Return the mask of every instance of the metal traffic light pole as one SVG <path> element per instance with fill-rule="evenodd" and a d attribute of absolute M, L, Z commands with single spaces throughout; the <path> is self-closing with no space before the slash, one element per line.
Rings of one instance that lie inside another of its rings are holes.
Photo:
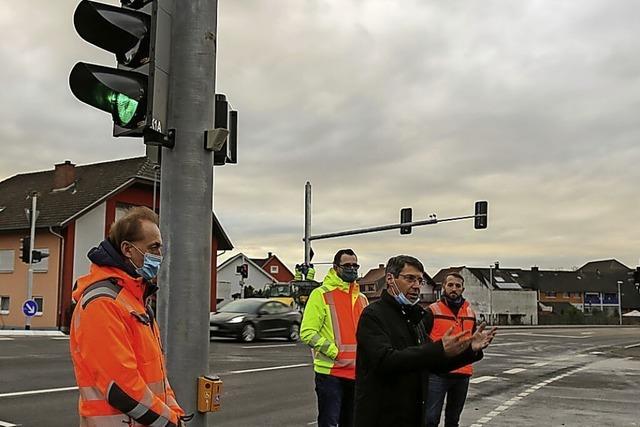
<path fill-rule="evenodd" d="M 29 261 L 27 281 L 27 300 L 31 300 L 33 291 L 33 251 L 35 243 L 35 226 L 37 211 L 36 212 L 37 202 L 37 193 L 33 193 L 31 196 L 32 206 L 31 204 L 30 219 L 30 230 L 29 253 Z M 31 330 L 31 316 L 25 316 L 25 330 Z"/>
<path fill-rule="evenodd" d="M 197 412 L 197 377 L 208 374 L 209 338 L 209 315 L 212 249 L 213 153 L 203 148 L 205 130 L 213 128 L 216 62 L 217 0 L 190 0 L 175 7 L 172 17 L 170 73 L 169 82 L 170 91 L 167 128 L 175 129 L 175 144 L 172 149 L 162 149 L 160 199 L 160 220 L 164 246 L 164 259 L 159 278 L 159 317 L 167 358 L 168 375 L 179 402 L 187 413 L 196 414 L 189 423 L 189 427 L 202 427 L 207 425 L 206 414 Z"/>
<path fill-rule="evenodd" d="M 475 229 L 481 229 L 486 228 L 487 224 L 487 201 L 477 201 L 475 206 L 476 212 L 474 215 L 470 215 L 438 219 L 433 215 L 431 219 L 394 224 L 329 233 L 317 235 L 311 235 L 311 185 L 308 181 L 305 185 L 305 215 L 304 238 L 305 264 L 309 264 L 311 249 L 311 241 L 361 234 L 397 229 L 401 229 L 401 234 L 409 234 L 411 231 L 411 227 L 427 225 L 473 218 L 476 220 Z M 403 208 L 401 211 L 401 218 L 411 218 L 411 208 Z M 483 220 L 483 222 L 478 223 L 478 220 Z"/>

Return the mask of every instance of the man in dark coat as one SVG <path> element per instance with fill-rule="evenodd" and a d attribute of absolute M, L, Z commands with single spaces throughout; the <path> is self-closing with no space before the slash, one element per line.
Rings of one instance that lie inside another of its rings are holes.
<path fill-rule="evenodd" d="M 424 408 L 428 372 L 447 372 L 482 358 L 482 349 L 487 347 L 495 335 L 495 328 L 486 333 L 482 324 L 472 337 L 465 331 L 453 336 L 449 330 L 440 341 L 431 342 L 426 332 L 425 322 L 432 322 L 431 314 L 416 304 L 419 299 L 420 286 L 424 279 L 424 268 L 416 258 L 402 255 L 389 259 L 386 269 L 387 289 L 383 291 L 380 299 L 367 307 L 363 312 L 358 325 L 357 338 L 355 427 L 417 427 L 425 425 Z"/>

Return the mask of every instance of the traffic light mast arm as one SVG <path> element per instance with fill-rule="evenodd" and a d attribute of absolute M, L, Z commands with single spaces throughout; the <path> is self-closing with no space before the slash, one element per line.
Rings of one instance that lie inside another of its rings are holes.
<path fill-rule="evenodd" d="M 410 227 L 435 224 L 442 222 L 454 221 L 458 220 L 475 218 L 477 215 L 469 215 L 465 216 L 461 216 L 441 219 L 431 219 L 416 221 L 409 223 L 392 224 L 388 225 L 353 230 L 349 230 L 340 232 L 321 234 L 322 235 L 309 236 L 309 240 L 318 240 L 352 235 L 363 234 L 374 232 L 398 229 L 402 227 Z"/>

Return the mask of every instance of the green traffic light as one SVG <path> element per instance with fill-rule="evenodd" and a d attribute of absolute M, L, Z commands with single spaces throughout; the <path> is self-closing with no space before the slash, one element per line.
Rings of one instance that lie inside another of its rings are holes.
<path fill-rule="evenodd" d="M 108 97 L 108 101 L 112 106 L 117 114 L 116 116 L 122 125 L 128 125 L 132 120 L 135 116 L 138 108 L 139 103 L 135 100 L 123 94 L 119 93 L 111 93 Z"/>

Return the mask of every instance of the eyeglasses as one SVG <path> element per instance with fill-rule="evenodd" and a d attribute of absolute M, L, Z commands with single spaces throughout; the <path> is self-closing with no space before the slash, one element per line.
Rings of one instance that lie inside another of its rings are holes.
<path fill-rule="evenodd" d="M 425 283 L 425 281 L 423 277 L 409 274 L 397 274 L 405 280 L 410 283 L 417 283 L 421 285 Z"/>
<path fill-rule="evenodd" d="M 358 264 L 354 263 L 349 263 L 345 264 L 339 265 L 339 267 L 344 268 L 348 268 L 359 269 L 360 266 Z"/>

